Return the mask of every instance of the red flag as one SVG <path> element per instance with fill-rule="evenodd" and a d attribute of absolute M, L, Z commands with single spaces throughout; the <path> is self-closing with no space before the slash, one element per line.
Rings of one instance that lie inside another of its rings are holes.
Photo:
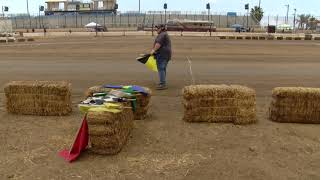
<path fill-rule="evenodd" d="M 86 115 L 85 115 L 81 126 L 79 130 L 76 138 L 70 151 L 66 150 L 59 152 L 59 155 L 65 159 L 67 161 L 71 163 L 71 162 L 75 160 L 80 156 L 81 152 L 85 150 L 88 145 L 89 136 L 88 131 L 88 126 L 86 118 Z"/>

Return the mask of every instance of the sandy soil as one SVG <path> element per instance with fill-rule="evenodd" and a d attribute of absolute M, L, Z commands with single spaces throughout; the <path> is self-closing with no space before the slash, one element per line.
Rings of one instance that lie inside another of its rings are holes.
<path fill-rule="evenodd" d="M 0 87 L 13 80 L 67 80 L 72 83 L 74 111 L 70 117 L 44 117 L 24 116 L 7 114 L 5 110 L 3 89 L 0 89 L 0 179 L 127 179 L 214 179 L 223 180 L 240 179 L 247 180 L 292 179 L 320 180 L 320 125 L 282 124 L 270 122 L 267 117 L 267 111 L 270 101 L 272 88 L 280 86 L 303 86 L 320 87 L 319 43 L 303 41 L 216 41 L 207 37 L 173 37 L 174 57 L 169 66 L 168 73 L 169 91 L 155 91 L 152 103 L 152 117 L 143 121 L 136 121 L 130 140 L 120 154 L 115 156 L 99 156 L 85 152 L 77 162 L 70 164 L 63 161 L 57 154 L 59 150 L 69 147 L 82 119 L 75 105 L 83 98 L 84 91 L 91 86 L 101 84 L 137 84 L 154 88 L 157 81 L 157 75 L 149 71 L 142 65 L 136 62 L 135 58 L 138 54 L 149 51 L 152 43 L 152 37 L 138 37 L 72 38 L 49 39 L 26 43 L 0 44 Z M 191 83 L 186 55 L 191 58 L 196 82 L 200 84 L 242 84 L 257 90 L 257 111 L 259 120 L 258 124 L 247 126 L 237 126 L 230 124 L 191 124 L 182 121 L 183 109 L 181 102 L 181 89 Z"/>

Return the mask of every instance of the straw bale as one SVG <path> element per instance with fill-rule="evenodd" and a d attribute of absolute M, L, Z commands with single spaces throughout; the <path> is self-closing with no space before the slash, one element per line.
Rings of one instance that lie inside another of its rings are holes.
<path fill-rule="evenodd" d="M 193 86 L 188 86 L 183 89 L 183 103 L 185 111 L 184 120 L 190 122 L 226 122 L 238 124 L 248 124 L 257 122 L 256 115 L 256 98 L 255 91 L 249 88 L 243 86 L 235 85 L 228 86 L 226 85 L 197 85 Z"/>
<path fill-rule="evenodd" d="M 243 37 L 241 36 L 237 36 L 236 39 L 239 40 L 243 40 Z"/>
<path fill-rule="evenodd" d="M 312 40 L 312 36 L 313 38 L 312 34 L 306 34 L 304 39 L 307 40 Z"/>
<path fill-rule="evenodd" d="M 35 41 L 35 39 L 33 38 L 28 38 L 27 41 Z"/>
<path fill-rule="evenodd" d="M 259 40 L 259 37 L 255 36 L 253 36 L 252 39 L 255 40 Z"/>
<path fill-rule="evenodd" d="M 286 40 L 292 40 L 294 38 L 290 37 L 286 37 Z"/>
<path fill-rule="evenodd" d="M 275 37 L 271 35 L 267 37 L 267 40 L 274 40 L 275 38 Z"/>
<path fill-rule="evenodd" d="M 0 43 L 6 43 L 8 41 L 5 39 L 0 39 Z"/>
<path fill-rule="evenodd" d="M 71 95 L 71 84 L 61 81 L 14 81 L 7 84 L 4 89 L 6 97 L 6 108 L 9 113 L 22 114 L 29 115 L 52 116 L 59 116 L 66 115 L 70 114 L 72 110 Z"/>
<path fill-rule="evenodd" d="M 320 40 L 320 37 L 314 37 L 314 40 Z"/>
<path fill-rule="evenodd" d="M 148 114 L 149 106 L 151 99 L 152 93 L 151 89 L 147 88 L 148 87 L 143 87 L 148 94 L 149 95 L 145 95 L 138 93 L 136 95 L 136 106 L 137 104 L 136 112 L 134 112 L 134 119 L 137 120 L 142 120 L 146 118 Z M 96 86 L 89 88 L 85 93 L 87 97 L 93 96 L 94 93 L 104 92 L 107 93 L 111 91 L 113 89 L 108 88 L 105 88 L 101 86 Z M 131 104 L 129 103 L 124 104 L 127 106 L 131 106 Z"/>
<path fill-rule="evenodd" d="M 228 37 L 224 36 L 220 36 L 219 38 L 222 40 L 226 39 Z"/>
<path fill-rule="evenodd" d="M 281 36 L 277 37 L 277 40 L 281 40 L 285 39 Z"/>
<path fill-rule="evenodd" d="M 251 40 L 253 38 L 250 36 L 246 36 L 245 39 L 247 40 Z"/>
<path fill-rule="evenodd" d="M 237 38 L 234 36 L 229 36 L 228 39 L 232 39 L 233 40 Z"/>
<path fill-rule="evenodd" d="M 313 88 L 291 87 L 278 87 L 273 90 L 272 95 L 273 99 L 269 111 L 269 116 L 270 120 L 278 122 L 289 123 L 309 123 L 311 124 L 316 123 L 320 123 L 320 88 Z"/>
<path fill-rule="evenodd" d="M 260 35 L 259 40 L 266 40 L 266 37 L 262 36 L 261 37 Z"/>
<path fill-rule="evenodd" d="M 20 42 L 25 42 L 27 40 L 23 38 L 18 38 L 17 41 Z"/>
<path fill-rule="evenodd" d="M 300 37 L 295 37 L 294 40 L 302 40 L 302 38 Z"/>
<path fill-rule="evenodd" d="M 128 138 L 133 127 L 133 112 L 129 109 L 124 109 L 120 113 L 102 112 L 90 112 L 87 114 L 87 118 L 89 129 L 89 133 L 91 145 L 91 149 L 94 153 L 107 155 L 111 155 L 119 153 L 125 144 Z"/>

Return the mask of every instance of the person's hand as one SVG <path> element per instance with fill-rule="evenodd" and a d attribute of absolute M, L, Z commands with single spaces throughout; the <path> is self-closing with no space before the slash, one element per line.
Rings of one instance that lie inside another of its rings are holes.
<path fill-rule="evenodd" d="M 153 48 L 150 53 L 152 55 L 154 55 L 155 51 Z"/>

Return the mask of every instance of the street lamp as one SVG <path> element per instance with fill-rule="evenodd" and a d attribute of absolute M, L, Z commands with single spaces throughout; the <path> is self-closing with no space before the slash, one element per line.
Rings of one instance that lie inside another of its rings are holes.
<path fill-rule="evenodd" d="M 167 3 L 164 3 L 165 16 L 165 24 L 167 24 L 167 20 L 166 19 L 167 19 L 166 15 L 166 11 L 168 7 Z"/>
<path fill-rule="evenodd" d="M 10 9 L 6 6 L 2 6 L 2 9 L 3 19 L 5 16 L 4 12 L 8 12 L 9 10 Z"/>
<path fill-rule="evenodd" d="M 44 11 L 44 6 L 39 6 L 39 26 L 41 29 L 41 19 L 40 12 L 43 11 Z M 42 25 L 43 25 L 43 24 L 42 23 Z"/>
<path fill-rule="evenodd" d="M 141 0 L 139 0 L 139 15 L 141 12 Z"/>
<path fill-rule="evenodd" d="M 297 9 L 294 9 L 294 16 L 293 27 L 295 33 L 296 20 L 296 15 Z"/>
<path fill-rule="evenodd" d="M 286 24 L 288 24 L 288 20 L 289 10 L 290 5 L 289 4 L 284 6 L 288 7 L 287 8 L 286 22 Z"/>
<path fill-rule="evenodd" d="M 206 4 L 206 8 L 208 11 L 208 21 L 210 21 L 210 12 L 211 6 L 210 8 L 210 3 L 208 3 Z"/>
<path fill-rule="evenodd" d="M 247 29 L 249 25 L 249 3 L 247 4 L 245 4 L 245 10 L 247 10 Z"/>

